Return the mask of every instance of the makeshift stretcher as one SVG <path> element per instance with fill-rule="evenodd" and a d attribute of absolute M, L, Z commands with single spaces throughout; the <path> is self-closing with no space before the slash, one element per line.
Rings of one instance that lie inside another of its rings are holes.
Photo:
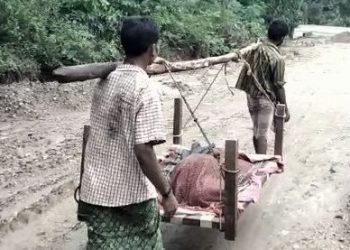
<path fill-rule="evenodd" d="M 182 225 L 194 226 L 204 228 L 216 229 L 225 232 L 225 239 L 231 241 L 235 240 L 237 233 L 237 222 L 240 215 L 238 207 L 239 202 L 237 198 L 238 188 L 237 174 L 239 173 L 238 162 L 239 153 L 238 142 L 237 140 L 226 140 L 224 152 L 225 152 L 225 164 L 222 169 L 224 173 L 223 194 L 222 200 L 223 202 L 223 216 L 205 211 L 201 211 L 197 209 L 194 210 L 187 207 L 180 207 L 174 216 L 170 218 L 165 216 L 161 208 L 160 212 L 162 217 L 162 222 L 167 223 Z M 285 109 L 284 105 L 278 105 L 276 110 L 275 119 L 275 140 L 274 155 L 282 159 L 283 147 L 283 139 L 284 123 Z M 182 141 L 182 100 L 178 98 L 175 100 L 174 111 L 173 144 L 179 145 Z M 85 149 L 90 132 L 90 126 L 86 125 L 84 128 L 81 168 L 83 171 L 84 167 Z M 265 184 L 268 176 L 265 176 L 261 183 Z M 249 202 L 242 204 L 246 208 L 250 203 Z M 80 187 L 76 189 L 75 197 L 77 197 L 77 192 Z"/>
<path fill-rule="evenodd" d="M 225 232 L 225 240 L 235 240 L 237 233 L 237 223 L 238 219 L 242 214 L 239 213 L 237 196 L 238 192 L 238 186 L 237 175 L 239 171 L 238 165 L 239 149 L 237 140 L 226 140 L 225 145 L 225 167 L 223 168 L 224 176 L 223 205 L 223 216 L 217 215 L 206 211 L 200 212 L 197 207 L 195 210 L 180 207 L 173 217 L 165 217 L 163 212 L 161 209 L 162 221 L 166 223 L 199 227 L 204 228 L 216 229 Z M 284 129 L 285 105 L 278 105 L 276 109 L 274 124 L 275 128 L 275 136 L 274 155 L 282 160 L 283 148 L 283 133 Z M 173 142 L 175 144 L 181 144 L 182 140 L 182 104 L 181 99 L 175 99 L 174 108 Z M 268 176 L 263 177 L 262 184 L 264 184 L 268 178 Z M 246 207 L 251 203 L 247 202 L 242 206 Z"/>

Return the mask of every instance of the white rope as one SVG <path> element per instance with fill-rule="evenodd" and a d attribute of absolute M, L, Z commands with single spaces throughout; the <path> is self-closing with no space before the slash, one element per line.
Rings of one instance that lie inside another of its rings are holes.
<path fill-rule="evenodd" d="M 221 205 L 222 203 L 222 188 L 223 190 L 222 185 L 222 175 L 219 175 L 220 181 L 220 185 L 219 183 L 220 187 L 220 195 L 219 200 Z M 219 223 L 220 231 L 222 231 L 222 209 L 220 209 L 219 218 Z"/>
<path fill-rule="evenodd" d="M 224 170 L 224 172 L 225 172 L 233 174 L 236 174 L 240 172 L 239 170 L 230 170 L 224 167 L 222 167 L 220 168 Z"/>
<path fill-rule="evenodd" d="M 219 75 L 224 68 L 225 66 L 225 64 L 223 64 L 221 68 L 218 71 L 210 84 L 206 90 L 204 94 L 201 98 L 197 105 L 196 106 L 193 111 L 195 113 L 198 109 L 201 104 L 204 100 L 206 96 L 210 90 L 213 85 L 216 81 Z M 185 123 L 182 129 L 186 129 L 186 128 L 188 124 L 191 120 L 191 118 L 189 118 Z"/>
<path fill-rule="evenodd" d="M 225 188 L 223 187 L 222 186 L 222 179 L 224 175 L 222 174 L 221 170 L 226 173 L 235 174 L 235 175 L 239 173 L 241 171 L 237 170 L 230 170 L 225 167 L 223 163 L 220 167 L 220 174 L 221 172 L 219 184 L 220 186 L 220 190 L 219 195 L 220 193 L 219 202 L 219 203 L 224 205 L 223 203 L 222 190 Z M 219 226 L 221 231 L 223 230 L 222 225 L 222 210 L 220 210 L 219 217 Z M 238 185 L 238 183 L 235 184 Z"/>
<path fill-rule="evenodd" d="M 225 63 L 224 70 L 224 79 L 226 83 L 226 85 L 228 90 L 231 94 L 233 97 L 235 94 L 233 90 L 232 90 L 227 78 L 227 63 Z"/>
<path fill-rule="evenodd" d="M 183 133 L 179 133 L 181 134 L 173 135 L 173 137 L 177 138 L 181 138 L 183 135 Z"/>
<path fill-rule="evenodd" d="M 210 152 L 213 152 L 212 144 L 208 138 L 207 134 L 205 133 L 196 116 L 195 115 L 194 111 L 191 108 L 186 98 L 182 92 L 179 84 L 175 79 L 170 69 L 167 64 L 164 64 L 165 68 L 166 68 L 178 91 L 187 108 L 191 115 L 194 121 L 197 125 L 199 129 L 202 134 L 208 145 L 208 148 Z"/>

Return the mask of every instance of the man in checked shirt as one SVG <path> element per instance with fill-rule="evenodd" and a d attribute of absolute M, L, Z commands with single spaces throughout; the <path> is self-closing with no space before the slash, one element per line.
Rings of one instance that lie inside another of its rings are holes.
<path fill-rule="evenodd" d="M 91 130 L 89 139 L 87 144 L 84 171 L 82 178 L 79 209 L 78 213 L 80 217 L 88 225 L 88 238 L 87 249 L 100 250 L 108 249 L 153 250 L 163 249 L 160 228 L 160 217 L 157 205 L 157 190 L 162 196 L 161 202 L 167 216 L 173 216 L 178 206 L 170 185 L 162 174 L 159 167 L 153 147 L 158 144 L 165 142 L 165 137 L 160 99 L 156 91 L 152 88 L 152 84 L 146 72 L 146 67 L 152 63 L 158 55 L 156 46 L 159 38 L 159 31 L 155 24 L 147 18 L 139 17 L 130 17 L 123 22 L 121 33 L 121 41 L 126 57 L 124 63 L 111 72 L 106 79 L 100 81 L 94 91 L 91 110 Z"/>

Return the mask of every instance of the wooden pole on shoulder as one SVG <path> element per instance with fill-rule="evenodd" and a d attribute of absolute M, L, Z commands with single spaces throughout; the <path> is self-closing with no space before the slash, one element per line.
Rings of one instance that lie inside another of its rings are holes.
<path fill-rule="evenodd" d="M 237 221 L 238 217 L 237 204 L 237 172 L 236 172 L 238 164 L 238 141 L 232 140 L 227 140 L 225 144 L 225 170 L 224 201 L 224 213 L 225 239 L 230 241 L 234 241 L 236 237 L 237 231 Z"/>

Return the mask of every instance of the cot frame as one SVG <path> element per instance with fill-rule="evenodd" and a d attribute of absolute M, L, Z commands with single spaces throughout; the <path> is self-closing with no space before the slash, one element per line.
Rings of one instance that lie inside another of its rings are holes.
<path fill-rule="evenodd" d="M 163 212 L 161 212 L 162 221 L 166 223 L 178 224 L 208 228 L 224 231 L 226 240 L 231 241 L 236 240 L 237 232 L 238 210 L 237 205 L 237 192 L 238 188 L 237 183 L 238 140 L 225 140 L 225 165 L 224 188 L 223 196 L 224 208 L 224 217 L 220 222 L 220 218 L 212 215 L 191 215 L 185 214 L 171 218 L 163 216 Z M 285 105 L 277 105 L 275 115 L 275 136 L 274 155 L 283 157 L 283 137 L 285 113 Z M 174 100 L 173 140 L 173 144 L 182 144 L 182 101 L 179 97 Z M 75 199 L 78 201 L 78 193 L 80 193 L 80 188 L 81 180 L 84 170 L 84 162 L 86 145 L 90 134 L 90 126 L 85 124 L 83 134 L 82 153 L 81 164 L 80 183 L 74 194 Z"/>
<path fill-rule="evenodd" d="M 187 215 L 185 214 L 171 218 L 162 216 L 162 221 L 167 223 L 178 224 L 207 228 L 218 229 L 224 231 L 226 240 L 231 241 L 235 241 L 237 234 L 238 208 L 237 207 L 238 201 L 237 197 L 238 191 L 237 174 L 238 158 L 239 146 L 238 140 L 225 140 L 225 165 L 224 188 L 223 196 L 224 208 L 224 218 L 220 221 L 220 217 L 214 217 L 209 215 L 205 216 L 193 215 Z M 274 155 L 283 157 L 284 124 L 285 116 L 285 105 L 278 104 L 274 116 L 275 134 Z M 173 137 L 173 144 L 182 144 L 182 100 L 179 98 L 175 98 L 174 101 Z"/>

